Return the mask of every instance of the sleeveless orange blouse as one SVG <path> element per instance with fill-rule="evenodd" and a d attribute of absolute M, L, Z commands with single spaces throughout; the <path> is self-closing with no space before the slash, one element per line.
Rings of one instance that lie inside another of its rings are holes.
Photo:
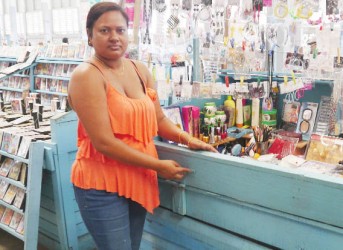
<path fill-rule="evenodd" d="M 71 182 L 76 186 L 85 189 L 90 189 L 105 190 L 108 192 L 115 192 L 140 204 L 149 212 L 153 214 L 153 209 L 159 206 L 159 192 L 156 171 L 140 167 L 125 164 L 110 158 L 97 151 L 92 144 L 80 120 L 78 126 L 78 151 L 72 167 L 71 178 Z M 157 135 L 157 122 L 154 104 L 153 103 L 156 99 L 156 91 L 150 88 L 147 88 L 135 64 L 132 62 L 145 90 L 145 94 L 144 98 L 138 99 L 132 99 L 119 93 L 110 83 L 106 81 L 106 89 L 108 109 L 112 130 L 116 138 L 121 140 L 132 148 L 157 158 L 157 152 L 152 138 Z M 101 65 L 92 63 L 103 74 Z"/>

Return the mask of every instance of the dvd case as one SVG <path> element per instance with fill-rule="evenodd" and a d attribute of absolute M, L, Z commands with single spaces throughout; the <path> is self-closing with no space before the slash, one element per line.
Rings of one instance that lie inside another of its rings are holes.
<path fill-rule="evenodd" d="M 23 216 L 23 215 L 17 212 L 14 212 L 14 213 L 10 222 L 9 227 L 14 229 L 15 231 L 18 228 L 20 221 Z"/>
<path fill-rule="evenodd" d="M 11 220 L 14 213 L 15 212 L 11 209 L 9 208 L 6 208 L 3 215 L 1 219 L 1 223 L 7 225 L 9 225 Z"/>
<path fill-rule="evenodd" d="M 4 201 L 9 204 L 13 204 L 11 203 L 13 202 L 17 192 L 18 188 L 18 187 L 15 186 L 10 184 L 10 185 L 4 197 L 3 196 L 3 201 Z"/>

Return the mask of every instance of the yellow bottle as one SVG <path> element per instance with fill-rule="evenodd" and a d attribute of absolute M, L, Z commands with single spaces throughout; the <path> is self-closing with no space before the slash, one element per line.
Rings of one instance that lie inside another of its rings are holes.
<path fill-rule="evenodd" d="M 233 127 L 235 124 L 235 105 L 236 107 L 235 102 L 232 98 L 232 96 L 228 96 L 227 98 L 228 99 L 224 101 L 224 110 L 226 115 L 226 119 L 225 123 L 226 123 L 228 127 Z"/>

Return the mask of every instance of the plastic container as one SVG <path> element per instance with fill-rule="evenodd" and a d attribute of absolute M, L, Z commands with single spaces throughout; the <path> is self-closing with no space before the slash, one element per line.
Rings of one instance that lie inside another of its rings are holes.
<path fill-rule="evenodd" d="M 224 125 L 224 124 L 226 120 L 226 116 L 225 112 L 220 110 L 221 111 L 216 111 L 215 113 L 215 117 L 217 125 L 221 125 L 220 126 Z"/>
<path fill-rule="evenodd" d="M 236 126 L 239 128 L 243 127 L 243 107 L 242 98 L 237 98 L 236 101 Z"/>
<path fill-rule="evenodd" d="M 224 101 L 224 110 L 226 117 L 225 123 L 226 123 L 228 127 L 233 127 L 235 124 L 235 108 L 236 106 L 234 100 L 233 101 L 232 96 L 228 96 L 227 98 L 228 99 Z"/>
<path fill-rule="evenodd" d="M 215 102 L 206 102 L 204 105 L 204 113 L 207 114 L 216 114 L 214 113 L 218 110 L 217 109 Z"/>

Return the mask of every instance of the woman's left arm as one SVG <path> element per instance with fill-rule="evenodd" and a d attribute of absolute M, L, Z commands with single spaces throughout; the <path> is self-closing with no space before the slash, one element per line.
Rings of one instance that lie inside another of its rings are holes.
<path fill-rule="evenodd" d="M 158 126 L 158 135 L 165 139 L 169 140 L 186 145 L 191 149 L 196 150 L 204 150 L 214 152 L 218 152 L 214 147 L 192 136 L 188 132 L 184 131 L 179 128 L 168 119 L 164 114 L 160 105 L 159 99 L 157 94 L 157 97 L 154 103 L 157 120 Z M 139 69 L 146 78 L 145 80 L 147 87 L 156 90 L 155 84 L 151 75 L 146 66 L 140 63 L 136 63 Z"/>

